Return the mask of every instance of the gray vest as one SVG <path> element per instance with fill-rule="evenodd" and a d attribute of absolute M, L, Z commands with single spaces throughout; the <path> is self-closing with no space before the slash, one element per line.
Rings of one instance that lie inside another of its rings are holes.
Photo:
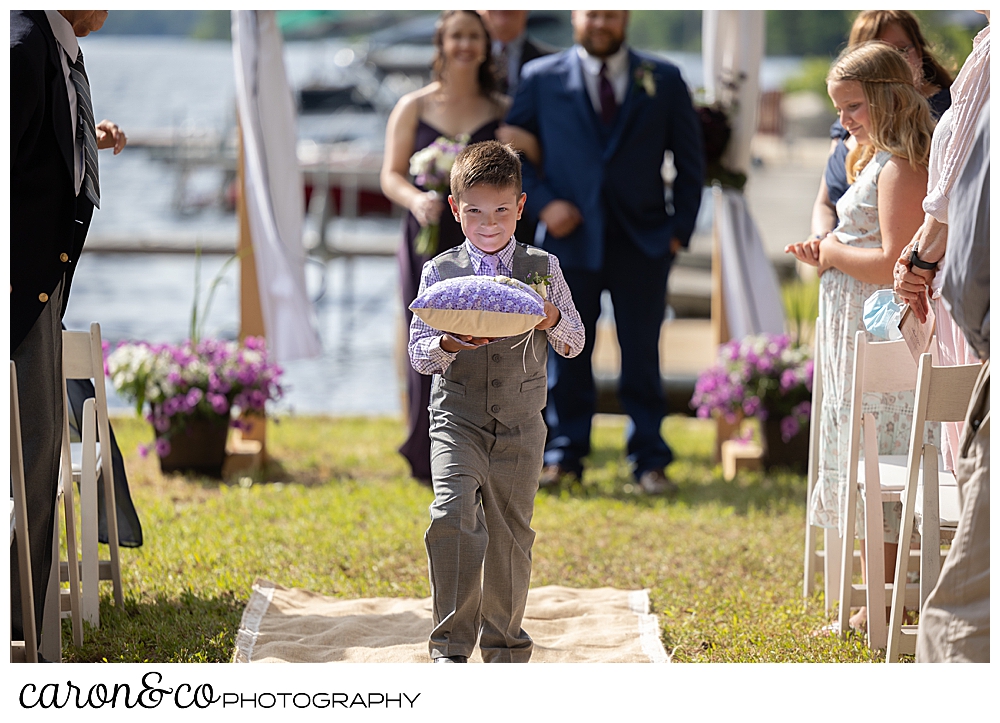
<path fill-rule="evenodd" d="M 504 339 L 473 350 L 462 350 L 444 373 L 433 377 L 430 408 L 449 411 L 481 427 L 493 419 L 510 428 L 538 413 L 545 407 L 547 392 L 546 363 L 548 350 L 546 332 L 533 331 L 527 344 L 522 343 L 526 335 Z M 523 281 L 533 274 L 546 275 L 548 271 L 548 254 L 539 249 L 517 242 L 513 258 L 513 278 Z M 442 280 L 475 274 L 471 260 L 464 244 L 439 254 L 434 261 Z"/>

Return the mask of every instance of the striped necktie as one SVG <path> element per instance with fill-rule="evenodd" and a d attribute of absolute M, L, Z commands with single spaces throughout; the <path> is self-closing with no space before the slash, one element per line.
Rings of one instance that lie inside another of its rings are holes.
<path fill-rule="evenodd" d="M 498 85 L 501 92 L 507 93 L 510 86 L 508 75 L 509 55 L 509 49 L 507 44 L 503 43 L 495 62 Z"/>
<path fill-rule="evenodd" d="M 87 198 L 93 203 L 95 207 L 100 208 L 100 195 L 98 175 L 98 164 L 95 120 L 93 112 L 89 81 L 85 72 L 82 49 L 80 50 L 75 63 L 70 65 L 70 74 L 76 90 L 78 105 L 78 126 L 76 130 L 76 137 L 80 139 L 84 152 L 85 172 L 81 190 L 86 193 Z"/>

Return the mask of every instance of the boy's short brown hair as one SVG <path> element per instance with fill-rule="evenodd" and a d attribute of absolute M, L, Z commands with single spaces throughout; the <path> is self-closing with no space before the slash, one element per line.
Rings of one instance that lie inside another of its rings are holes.
<path fill-rule="evenodd" d="M 451 195 L 456 199 L 460 199 L 464 192 L 475 186 L 486 185 L 499 189 L 512 188 L 519 197 L 522 191 L 521 163 L 518 153 L 510 146 L 494 140 L 471 144 L 458 154 L 451 169 L 450 182 Z"/>

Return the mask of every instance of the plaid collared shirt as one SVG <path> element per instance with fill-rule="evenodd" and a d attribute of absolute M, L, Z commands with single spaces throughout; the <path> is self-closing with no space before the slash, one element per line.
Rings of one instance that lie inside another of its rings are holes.
<path fill-rule="evenodd" d="M 556 325 L 546 331 L 549 342 L 559 355 L 569 358 L 577 356 L 584 346 L 585 334 L 582 322 L 556 256 L 548 253 L 548 273 L 551 277 L 550 284 L 547 289 L 548 299 L 560 312 L 560 318 Z M 460 352 L 450 353 L 440 347 L 442 333 L 426 324 L 414 314 L 410 326 L 408 351 L 412 367 L 420 373 L 430 375 L 442 372 L 448 368 Z M 495 254 L 498 261 L 496 273 L 511 276 L 515 242 L 513 236 L 509 243 Z M 482 262 L 486 254 L 466 239 L 464 243 L 477 275 L 490 275 L 487 265 Z M 423 266 L 418 295 L 434 284 L 441 280 L 437 267 L 431 260 Z"/>

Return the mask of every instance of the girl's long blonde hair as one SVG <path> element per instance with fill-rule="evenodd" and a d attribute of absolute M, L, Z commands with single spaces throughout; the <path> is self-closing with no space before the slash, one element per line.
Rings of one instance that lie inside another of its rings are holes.
<path fill-rule="evenodd" d="M 879 41 L 872 41 L 845 50 L 831 68 L 826 81 L 860 81 L 868 105 L 871 145 L 858 145 L 849 153 L 846 162 L 847 178 L 851 184 L 877 151 L 885 151 L 908 160 L 912 168 L 927 167 L 934 124 L 927 101 L 914 86 L 913 74 L 908 64 L 895 47 Z"/>

